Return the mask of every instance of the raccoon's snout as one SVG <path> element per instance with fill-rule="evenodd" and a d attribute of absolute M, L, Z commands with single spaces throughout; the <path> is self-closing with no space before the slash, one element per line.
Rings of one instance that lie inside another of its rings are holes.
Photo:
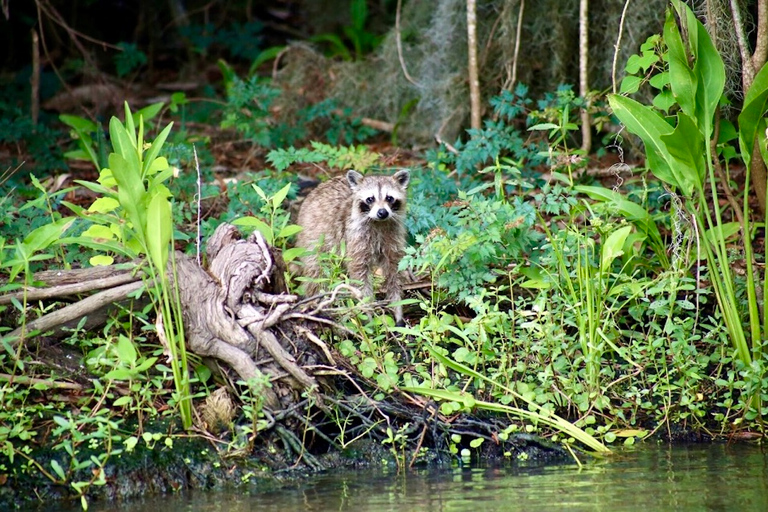
<path fill-rule="evenodd" d="M 377 212 L 377 218 L 380 220 L 385 220 L 389 215 L 389 214 L 388 210 L 384 208 L 380 208 Z"/>

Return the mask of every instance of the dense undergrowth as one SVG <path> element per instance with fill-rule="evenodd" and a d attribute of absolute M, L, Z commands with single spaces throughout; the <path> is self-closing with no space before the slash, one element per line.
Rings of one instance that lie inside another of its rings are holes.
<path fill-rule="evenodd" d="M 490 100 L 493 110 L 480 130 L 469 130 L 465 139 L 430 150 L 419 163 L 412 163 L 407 225 L 410 243 L 401 269 L 418 283 L 403 301 L 409 326 L 397 329 L 386 311 L 360 313 L 351 300 L 339 321 L 358 335 L 327 338 L 366 381 L 375 400 L 406 393 L 436 399 L 445 418 L 460 413 L 492 414 L 510 418 L 501 437 L 517 431 L 534 432 L 571 444 L 575 438 L 551 418 L 564 417 L 602 442 L 631 444 L 650 435 L 674 438 L 682 434 L 715 438 L 761 432 L 767 386 L 762 329 L 750 330 L 750 313 L 755 306 L 752 260 L 763 262 L 763 254 L 744 252 L 735 243 L 740 230 L 735 213 L 714 203 L 719 220 L 706 223 L 713 191 L 731 184 L 699 178 L 695 185 L 659 172 L 658 155 L 649 154 L 648 168 L 632 168 L 623 161 L 622 138 L 605 131 L 604 148 L 596 155 L 582 155 L 575 140 L 583 101 L 566 85 L 535 101 L 521 85 Z M 179 431 L 143 427 L 178 417 L 180 397 L 172 385 L 178 370 L 167 364 L 156 331 L 153 308 L 143 307 L 123 310 L 96 333 L 76 327 L 62 341 L 19 344 L 3 337 L 0 361 L 0 477 L 14 471 L 39 474 L 84 496 L 90 486 L 104 484 L 104 468 L 111 458 L 142 443 L 153 449 L 172 449 Z M 178 124 L 165 143 L 158 187 L 173 201 L 173 241 L 187 252 L 195 252 L 198 222 L 203 239 L 221 222 L 238 222 L 247 229 L 258 229 L 292 260 L 289 204 L 300 190 L 293 169 L 311 166 L 329 170 L 391 171 L 389 160 L 361 143 L 374 133 L 339 106 L 321 102 L 300 108 L 290 119 L 274 119 L 269 107 L 281 92 L 254 74 L 242 79 L 223 63 L 225 106 L 215 114 L 222 128 L 260 149 L 265 167 L 225 186 L 213 181 L 210 140 L 184 126 L 199 114 L 182 93 L 166 105 L 150 105 L 133 116 L 154 134 L 172 117 Z M 92 206 L 83 182 L 57 189 L 44 175 L 66 167 L 65 159 L 84 159 L 101 171 L 114 144 L 99 124 L 72 116 L 62 118 L 74 140 L 66 155 L 56 149 L 64 128 L 48 117 L 31 127 L 8 93 L 1 104 L 0 142 L 24 140 L 36 166 L 5 178 L 0 195 L 0 270 L 8 279 L 0 290 L 7 293 L 31 284 L 36 270 L 94 265 L 130 254 L 110 251 L 104 239 L 131 248 L 130 240 Z M 632 64 L 633 77 L 622 86 L 630 93 L 650 82 L 659 99 L 642 111 L 672 129 L 683 125 L 709 146 L 713 113 L 689 104 L 668 68 L 682 64 L 667 57 L 677 22 L 669 18 L 664 41 L 654 37 L 643 49 L 643 65 Z M 252 451 L 263 414 L 260 396 L 246 390 L 226 431 L 223 452 L 231 455 Z M 15 300 L 0 304 L 0 336 L 57 305 Z M 198 402 L 215 390 L 216 378 L 195 354 L 188 354 L 191 395 Z M 721 128 L 717 156 L 726 168 L 746 158 L 736 130 Z M 396 455 L 417 445 L 415 438 L 391 429 L 385 443 Z M 44 440 L 63 456 L 42 462 L 35 458 L 31 447 Z M 612 171 L 601 177 L 589 171 L 588 162 L 609 162 Z M 669 158 L 678 158 L 682 146 L 662 132 Z M 690 161 L 692 175 L 703 176 L 711 162 Z M 733 337 L 738 325 L 748 344 L 748 358 Z M 72 384 L 61 376 L 87 375 L 88 386 Z M 341 418 L 336 443 L 347 446 Z M 694 58 L 717 60 L 707 47 Z M 197 181 L 205 216 L 198 218 Z M 75 361 L 72 368 L 57 370 L 63 360 Z M 338 267 L 329 280 L 345 281 Z M 747 273 L 722 271 L 747 265 Z M 459 440 L 447 443 L 458 453 Z M 477 448 L 481 438 L 466 441 Z"/>

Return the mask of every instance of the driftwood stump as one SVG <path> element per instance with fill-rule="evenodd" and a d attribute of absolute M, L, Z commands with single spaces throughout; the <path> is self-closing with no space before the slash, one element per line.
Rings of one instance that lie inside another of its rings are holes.
<path fill-rule="evenodd" d="M 265 404 L 272 409 L 290 405 L 292 396 L 317 388 L 317 381 L 302 366 L 301 358 L 315 364 L 320 356 L 330 360 L 331 354 L 306 328 L 288 323 L 290 317 L 311 318 L 294 295 L 287 295 L 283 277 L 284 265 L 278 251 L 272 250 L 258 230 L 243 241 L 234 225 L 223 224 L 218 227 L 207 246 L 209 267 L 207 271 L 191 258 L 179 252 L 175 252 L 175 268 L 179 293 L 181 299 L 187 348 L 198 355 L 212 357 L 224 363 L 237 373 L 238 377 L 247 381 L 262 373 L 269 376 L 273 387 L 266 390 Z M 51 271 L 35 274 L 35 283 L 45 283 L 45 287 L 33 287 L 0 296 L 0 304 L 22 299 L 26 293 L 26 300 L 64 300 L 68 297 L 85 297 L 28 323 L 23 330 L 19 327 L 8 336 L 12 347 L 36 333 L 47 333 L 78 322 L 86 316 L 85 329 L 93 329 L 104 322 L 111 304 L 132 300 L 144 285 L 141 267 L 141 263 L 65 271 Z M 173 276 L 174 261 L 169 266 L 169 275 Z"/>

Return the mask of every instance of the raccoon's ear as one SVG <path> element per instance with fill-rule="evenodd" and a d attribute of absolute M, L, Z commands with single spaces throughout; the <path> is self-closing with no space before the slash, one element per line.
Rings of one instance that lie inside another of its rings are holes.
<path fill-rule="evenodd" d="M 403 188 L 406 188 L 409 182 L 410 178 L 410 171 L 407 169 L 402 169 L 393 175 L 393 179 L 400 184 Z"/>
<path fill-rule="evenodd" d="M 355 189 L 363 178 L 362 174 L 354 170 L 349 170 L 346 175 L 347 180 L 351 189 Z"/>

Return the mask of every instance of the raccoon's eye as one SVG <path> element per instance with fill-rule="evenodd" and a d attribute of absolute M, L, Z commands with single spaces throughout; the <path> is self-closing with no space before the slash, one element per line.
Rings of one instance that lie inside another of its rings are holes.
<path fill-rule="evenodd" d="M 373 204 L 375 199 L 374 198 L 373 196 L 366 198 L 365 202 L 369 205 Z"/>
<path fill-rule="evenodd" d="M 390 204 L 392 204 L 394 202 L 394 198 L 392 196 L 388 195 L 385 198 L 386 202 Z"/>

